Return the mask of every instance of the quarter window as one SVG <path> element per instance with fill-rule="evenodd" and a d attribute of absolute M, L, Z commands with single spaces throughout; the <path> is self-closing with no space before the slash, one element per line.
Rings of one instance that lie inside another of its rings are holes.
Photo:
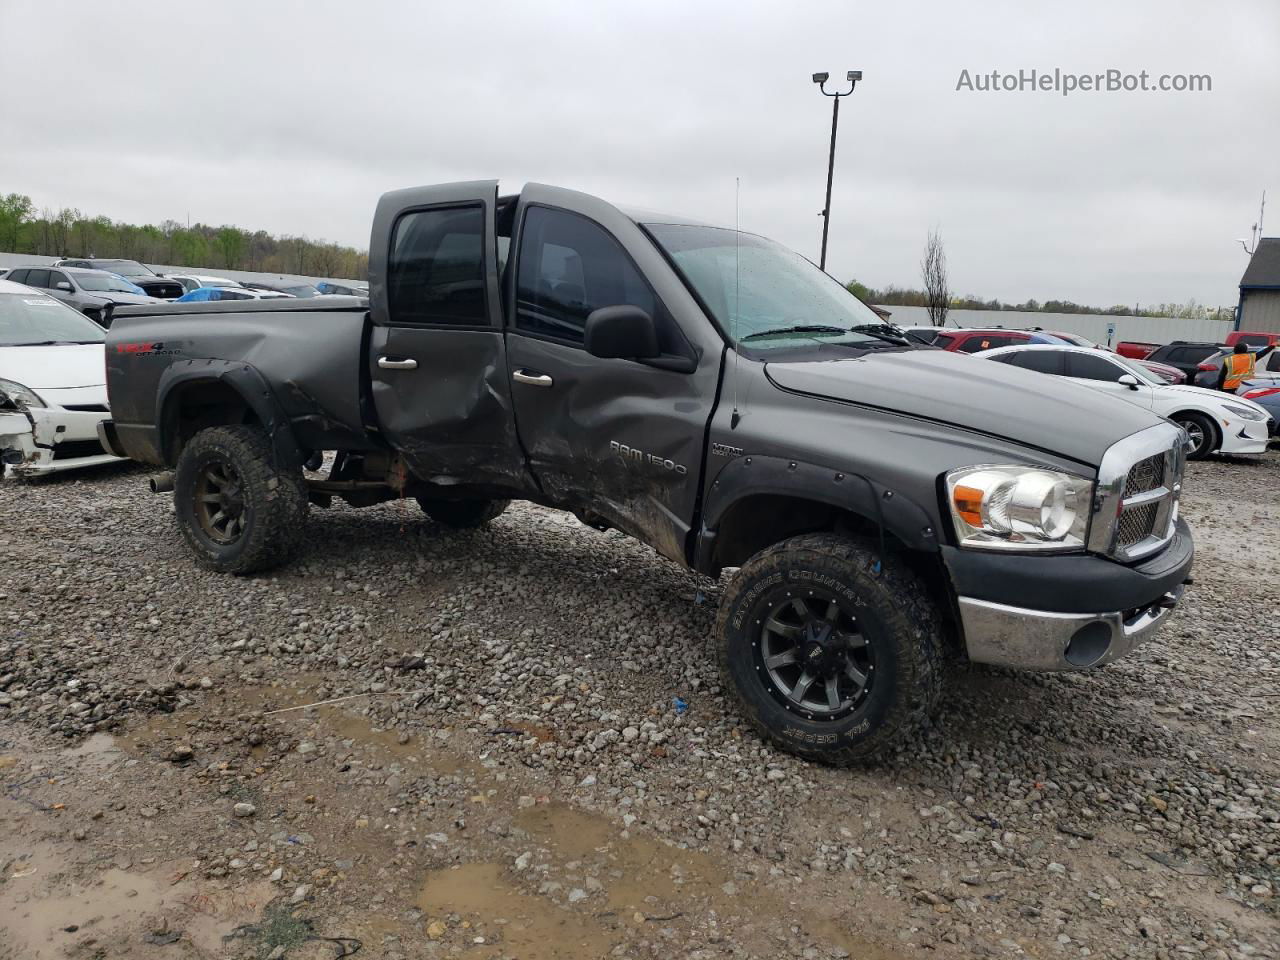
<path fill-rule="evenodd" d="M 658 304 L 654 294 L 615 238 L 591 220 L 568 212 L 533 206 L 525 217 L 518 268 L 516 323 L 517 329 L 582 344 L 587 316 L 598 308 L 617 305 L 637 306 L 658 319 Z"/>
<path fill-rule="evenodd" d="M 389 308 L 392 322 L 398 324 L 489 326 L 486 304 L 483 249 L 484 235 L 484 208 L 480 205 L 415 211 L 399 218 L 393 235 L 388 268 Z"/>

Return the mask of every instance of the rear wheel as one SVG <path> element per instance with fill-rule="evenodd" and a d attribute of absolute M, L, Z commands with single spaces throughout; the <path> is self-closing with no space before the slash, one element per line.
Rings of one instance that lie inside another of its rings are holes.
<path fill-rule="evenodd" d="M 433 520 L 446 526 L 461 529 L 478 528 L 488 523 L 503 513 L 510 504 L 510 500 L 449 500 L 436 498 L 418 497 L 418 502 L 422 510 Z"/>
<path fill-rule="evenodd" d="M 277 471 L 268 438 L 260 429 L 242 424 L 201 430 L 184 447 L 177 464 L 174 485 L 175 513 L 183 536 L 201 564 L 219 572 L 242 574 L 273 568 L 291 558 L 301 540 L 309 501 L 300 469 Z"/>
<path fill-rule="evenodd" d="M 823 762 L 847 765 L 890 750 L 921 728 L 936 705 L 941 690 L 941 631 L 934 606 L 922 586 L 906 569 L 889 560 L 882 566 L 876 551 L 840 536 L 820 534 L 797 537 L 762 551 L 745 564 L 726 590 L 717 621 L 719 663 L 725 683 L 735 692 L 743 712 L 762 733 L 788 751 Z"/>
<path fill-rule="evenodd" d="M 1182 412 L 1174 415 L 1171 419 L 1186 430 L 1192 442 L 1192 448 L 1187 452 L 1188 459 L 1195 460 L 1203 459 L 1211 454 L 1219 445 L 1219 438 L 1215 424 L 1208 416 L 1197 412 Z"/>

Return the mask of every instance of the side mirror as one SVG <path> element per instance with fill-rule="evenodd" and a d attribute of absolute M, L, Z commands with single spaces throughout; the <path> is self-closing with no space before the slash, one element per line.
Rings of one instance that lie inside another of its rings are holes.
<path fill-rule="evenodd" d="M 1117 382 L 1128 387 L 1131 390 L 1139 390 L 1139 382 L 1137 378 L 1131 374 L 1123 374 L 1118 378 Z"/>
<path fill-rule="evenodd" d="M 601 358 L 648 359 L 659 357 L 660 352 L 655 323 L 652 317 L 642 309 L 629 305 L 618 305 L 596 309 L 588 316 L 584 331 L 584 347 L 590 355 Z"/>
<path fill-rule="evenodd" d="M 71 284 L 67 281 L 59 281 L 56 285 L 56 289 L 67 292 L 72 292 L 73 289 Z"/>

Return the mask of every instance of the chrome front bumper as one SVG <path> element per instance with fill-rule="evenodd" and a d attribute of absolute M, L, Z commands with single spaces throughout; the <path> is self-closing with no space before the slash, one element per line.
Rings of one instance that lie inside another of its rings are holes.
<path fill-rule="evenodd" d="M 1151 604 L 1133 611 L 1102 613 L 1059 613 L 1015 607 L 961 596 L 959 605 L 969 659 L 973 661 L 1018 669 L 1039 670 L 1081 670 L 1103 665 L 1126 655 L 1158 631 L 1182 596 L 1184 588 L 1180 585 Z"/>

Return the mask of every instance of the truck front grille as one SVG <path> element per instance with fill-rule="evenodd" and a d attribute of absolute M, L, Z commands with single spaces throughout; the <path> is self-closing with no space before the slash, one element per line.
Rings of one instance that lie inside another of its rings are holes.
<path fill-rule="evenodd" d="M 1181 429 L 1166 422 L 1120 441 L 1108 450 L 1100 467 L 1089 539 L 1090 549 L 1124 562 L 1132 562 L 1162 550 L 1175 534 L 1183 469 L 1185 436 Z"/>
<path fill-rule="evenodd" d="M 1123 495 L 1125 499 L 1141 493 L 1146 493 L 1163 485 L 1166 466 L 1166 454 L 1162 453 L 1137 462 L 1129 471 L 1126 480 Z"/>
<path fill-rule="evenodd" d="M 1131 548 L 1153 534 L 1158 515 L 1159 503 L 1148 503 L 1122 511 L 1118 525 L 1117 540 L 1117 547 L 1121 549 Z"/>

